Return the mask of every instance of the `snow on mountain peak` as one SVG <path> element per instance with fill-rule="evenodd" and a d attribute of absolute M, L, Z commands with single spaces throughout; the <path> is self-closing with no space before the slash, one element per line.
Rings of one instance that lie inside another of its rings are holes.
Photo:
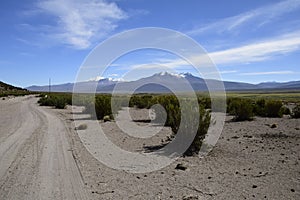
<path fill-rule="evenodd" d="M 165 72 L 161 72 L 155 75 L 164 76 L 173 76 L 178 78 L 182 78 L 186 77 L 182 74 L 173 73 L 164 71 Z"/>

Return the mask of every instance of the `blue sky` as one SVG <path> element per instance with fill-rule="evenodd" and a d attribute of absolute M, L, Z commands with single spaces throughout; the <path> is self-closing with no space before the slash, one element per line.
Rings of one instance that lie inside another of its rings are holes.
<path fill-rule="evenodd" d="M 50 76 L 54 84 L 74 82 L 78 70 L 84 59 L 96 45 L 113 35 L 133 28 L 150 27 L 161 27 L 176 30 L 188 35 L 204 47 L 220 71 L 223 80 L 240 81 L 254 83 L 270 81 L 284 82 L 285 81 L 300 80 L 300 0 L 253 0 L 240 1 L 236 0 L 227 0 L 225 4 L 217 0 L 204 1 L 194 0 L 119 0 L 113 1 L 105 0 L 12 0 L 10 1 L 1 1 L 0 23 L 1 29 L 0 46 L 0 80 L 17 86 L 46 85 Z M 95 74 L 92 78 L 103 76 L 119 79 L 129 70 L 137 68 L 141 70 L 146 64 L 150 73 L 159 70 L 154 65 L 153 70 L 149 70 L 149 64 L 162 62 L 165 66 L 171 66 L 171 70 L 179 73 L 184 72 L 189 72 L 191 68 L 183 68 L 178 61 L 177 57 L 169 53 L 156 50 L 145 50 L 138 52 L 134 52 L 120 58 L 108 70 L 104 75 Z M 134 77 L 139 79 L 143 74 L 138 70 Z"/>

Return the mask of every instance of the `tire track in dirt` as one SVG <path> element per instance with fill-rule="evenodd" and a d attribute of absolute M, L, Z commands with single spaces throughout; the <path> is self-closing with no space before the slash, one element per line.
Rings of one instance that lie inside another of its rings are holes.
<path fill-rule="evenodd" d="M 1 127 L 0 134 L 9 135 L 6 137 L 0 137 L 0 199 L 89 199 L 85 191 L 83 182 L 80 173 L 70 149 L 70 145 L 67 136 L 69 130 L 58 116 L 51 109 L 39 107 L 36 103 L 37 99 L 32 97 L 22 97 L 12 102 L 17 106 L 6 106 L 5 114 L 14 113 L 14 120 L 23 122 L 16 130 L 8 126 L 14 126 L 14 121 L 6 125 L 7 129 Z M 10 109 L 15 109 L 21 107 L 18 112 L 10 112 Z M 0 123 L 2 122 L 0 116 Z"/>

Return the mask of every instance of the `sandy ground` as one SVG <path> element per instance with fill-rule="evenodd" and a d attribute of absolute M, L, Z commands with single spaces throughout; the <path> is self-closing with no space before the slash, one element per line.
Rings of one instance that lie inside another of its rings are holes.
<path fill-rule="evenodd" d="M 71 109 L 59 110 L 37 107 L 35 98 L 23 97 L 0 102 L 0 164 L 0 199 L 299 199 L 300 193 L 300 119 L 278 118 L 257 118 L 253 121 L 241 122 L 230 122 L 231 117 L 227 117 L 223 132 L 217 144 L 209 155 L 203 158 L 193 157 L 180 158 L 168 166 L 153 172 L 135 174 L 109 168 L 93 157 L 99 152 L 88 151 L 88 144 L 80 139 L 85 134 L 97 135 L 97 133 L 87 115 L 75 114 L 77 124 L 88 124 L 87 130 L 75 131 L 74 121 Z M 126 150 L 134 152 L 143 152 L 148 151 L 145 147 L 158 145 L 166 141 L 171 129 L 162 128 L 158 134 L 149 138 L 137 138 L 124 134 L 114 122 L 99 123 L 109 139 L 116 145 Z M 147 118 L 148 110 L 131 110 L 132 119 L 143 120 Z M 178 164 L 182 164 L 188 168 L 184 170 L 175 169 Z M 149 125 L 138 121 L 139 126 L 147 126 Z M 276 124 L 276 128 L 271 128 L 271 124 Z"/>
<path fill-rule="evenodd" d="M 37 104 L 37 99 L 32 96 L 7 99 L 0 101 L 0 196 L 0 200 L 9 199 L 90 199 L 86 193 L 81 175 L 73 156 L 71 146 L 68 139 L 70 132 L 64 121 L 60 119 L 52 109 L 39 107 Z"/>
<path fill-rule="evenodd" d="M 134 174 L 108 168 L 93 157 L 97 152 L 88 152 L 84 146 L 85 144 L 79 140 L 78 135 L 87 134 L 97 134 L 92 127 L 89 120 L 82 120 L 78 122 L 88 124 L 88 130 L 73 135 L 75 153 L 80 165 L 85 182 L 94 199 L 299 199 L 300 191 L 300 120 L 286 117 L 280 119 L 276 118 L 257 118 L 253 121 L 239 122 L 230 122 L 232 117 L 228 116 L 221 137 L 212 152 L 207 156 L 201 159 L 197 157 L 190 157 L 180 158 L 170 165 L 160 170 L 149 173 Z M 150 138 L 140 139 L 129 136 L 121 132 L 114 122 L 100 122 L 101 127 L 113 143 L 122 148 L 134 152 L 146 151 L 145 147 L 162 144 L 170 134 L 170 130 L 166 127 L 158 134 Z M 132 118 L 136 120 L 147 119 L 148 111 L 142 110 L 131 110 Z M 185 171 L 175 169 L 178 163 L 188 167 Z M 70 111 L 64 110 L 62 114 L 71 119 Z M 272 124 L 276 124 L 277 128 L 270 128 Z M 139 122 L 142 127 L 146 125 Z"/>

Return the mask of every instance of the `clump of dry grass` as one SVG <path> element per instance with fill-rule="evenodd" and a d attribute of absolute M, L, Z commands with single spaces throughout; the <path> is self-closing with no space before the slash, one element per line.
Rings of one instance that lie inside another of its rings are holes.
<path fill-rule="evenodd" d="M 113 118 L 109 115 L 107 115 L 103 117 L 104 122 L 111 121 L 112 119 Z"/>
<path fill-rule="evenodd" d="M 82 124 L 80 125 L 76 128 L 74 129 L 79 130 L 86 130 L 87 128 L 87 124 Z"/>

